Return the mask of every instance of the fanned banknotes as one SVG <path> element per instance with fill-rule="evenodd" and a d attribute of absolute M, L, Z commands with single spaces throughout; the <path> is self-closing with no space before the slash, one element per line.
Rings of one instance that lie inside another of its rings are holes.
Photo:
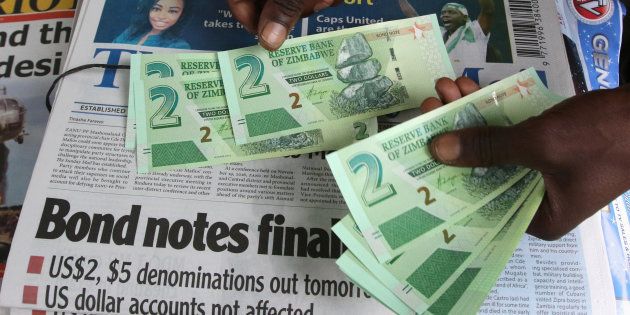
<path fill-rule="evenodd" d="M 380 282 L 400 300 L 415 311 L 421 313 L 435 303 L 477 257 L 523 204 L 541 178 L 536 172 L 531 171 L 528 175 L 493 200 L 470 215 L 453 224 L 438 234 L 409 249 L 404 253 L 384 264 L 378 262 L 350 216 L 346 217 L 332 229 L 359 261 L 373 273 Z M 348 271 L 353 265 L 345 265 L 341 262 L 337 263 Z"/>
<path fill-rule="evenodd" d="M 441 297 L 427 310 L 435 315 L 442 314 L 465 314 L 471 310 L 478 310 L 484 302 L 511 258 L 523 237 L 542 201 L 545 193 L 544 182 L 541 180 L 523 205 L 492 241 L 466 269 Z"/>
<path fill-rule="evenodd" d="M 140 78 L 136 78 L 133 83 L 134 97 L 133 101 L 136 115 L 137 159 L 139 173 L 180 168 L 185 168 L 261 159 L 336 149 L 350 144 L 354 141 L 363 139 L 376 132 L 377 128 L 375 119 L 352 121 L 325 129 L 313 129 L 244 145 L 235 145 L 222 81 L 215 53 L 207 53 L 199 56 L 193 54 L 157 56 L 140 56 L 139 62 L 133 61 L 135 72 Z"/>
<path fill-rule="evenodd" d="M 434 303 L 419 313 L 428 315 L 459 314 L 475 314 L 485 300 L 523 236 L 544 195 L 544 183 L 540 180 L 529 196 L 518 210 L 494 237 L 489 245 L 485 246 L 480 253 L 458 276 L 439 297 Z M 378 279 L 378 274 L 370 270 L 350 251 L 346 251 L 337 261 L 339 268 L 356 283 L 385 305 L 398 314 L 416 314 L 415 310 L 387 288 L 385 284 Z"/>
<path fill-rule="evenodd" d="M 429 139 L 438 134 L 450 130 L 468 127 L 488 125 L 510 125 L 537 115 L 559 102 L 561 98 L 548 90 L 532 68 L 490 86 L 457 101 L 383 132 L 369 139 L 347 147 L 327 156 L 329 164 L 351 213 L 379 262 L 385 262 L 403 253 L 415 243 L 430 237 L 432 233 L 439 233 L 450 223 L 456 222 L 478 209 L 516 183 L 528 170 L 512 166 L 486 168 L 453 168 L 437 163 L 431 156 L 428 150 Z"/>
<path fill-rule="evenodd" d="M 436 94 L 434 89 L 435 79 L 455 76 L 446 51 L 435 15 L 426 16 L 375 24 L 288 40 L 277 51 L 269 52 L 259 46 L 219 52 L 219 57 L 236 143 L 244 144 L 314 129 L 326 129 L 346 121 L 364 119 L 416 107 L 426 98 Z"/>

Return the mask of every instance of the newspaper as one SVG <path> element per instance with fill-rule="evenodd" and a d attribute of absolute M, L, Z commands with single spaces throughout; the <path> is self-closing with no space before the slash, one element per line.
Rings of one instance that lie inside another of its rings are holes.
<path fill-rule="evenodd" d="M 606 281 L 609 281 L 608 271 L 598 266 L 598 262 L 578 253 L 584 251 L 594 255 L 603 255 L 603 248 L 601 244 L 601 232 L 598 232 L 598 219 L 594 217 L 588 221 L 577 231 L 570 233 L 558 242 L 545 242 L 530 236 L 524 238 L 492 291 L 478 313 L 483 314 L 611 314 L 615 308 L 609 304 L 610 296 L 596 290 L 595 285 L 602 291 L 609 291 Z M 46 312 L 34 312 L 29 309 L 12 309 L 10 315 L 42 315 Z M 590 234 L 592 231 L 599 234 Z M 55 312 L 47 312 L 51 315 Z"/>
<path fill-rule="evenodd" d="M 22 205 L 30 177 L 44 133 L 48 116 L 45 104 L 45 95 L 53 79 L 61 73 L 69 44 L 76 1 L 55 1 L 57 5 L 34 7 L 21 1 L 3 1 L 0 5 L 0 47 L 2 51 L 0 58 L 0 103 L 3 107 L 1 113 L 3 126 L 1 131 L 3 164 L 7 163 L 7 167 L 2 169 L 0 181 L 0 205 Z M 13 108 L 21 110 L 20 121 L 5 121 Z M 12 5 L 20 5 L 19 11 Z M 5 129 L 5 123 L 12 126 Z"/>
<path fill-rule="evenodd" d="M 31 175 L 41 143 L 48 118 L 48 112 L 45 106 L 45 94 L 51 83 L 62 71 L 70 38 L 76 1 L 62 0 L 46 3 L 15 1 L 1 1 L 0 6 L 0 82 L 0 272 L 0 284 L 2 280 L 6 261 Z"/>
<path fill-rule="evenodd" d="M 558 241 L 546 242 L 527 235 L 521 242 L 496 285 L 479 312 L 481 314 L 613 314 L 614 308 L 609 274 L 602 257 L 606 253 L 602 243 L 602 235 L 598 215 L 584 222 L 581 226 Z"/>
<path fill-rule="evenodd" d="M 0 305 L 15 308 L 11 314 L 38 313 L 32 309 L 87 313 L 137 313 L 174 311 L 180 314 L 262 314 L 391 313 L 341 274 L 334 262 L 344 248 L 329 228 L 348 212 L 324 159 L 325 152 L 276 159 L 146 175 L 135 174 L 135 155 L 123 148 L 128 73 L 123 70 L 89 70 L 67 77 L 61 84 L 36 167 L 19 223 L 0 296 Z M 612 293 L 598 222 L 589 221 L 560 242 L 544 242 L 526 237 L 480 313 L 550 312 L 579 306 L 573 313 L 609 313 Z M 137 3 L 92 0 L 82 3 L 66 67 L 95 63 L 126 64 L 131 53 L 180 52 L 185 45 L 193 50 L 216 50 L 256 43 L 231 16 L 224 1 L 204 1 L 187 17 L 180 36 L 154 39 L 171 48 L 136 45 L 138 41 L 121 36 L 133 21 L 146 20 L 146 11 L 134 18 Z M 398 7 L 371 1 L 355 1 L 329 11 L 355 21 L 374 22 L 365 16 L 405 17 Z M 553 90 L 566 94 L 572 86 L 560 40 L 548 42 L 547 50 L 558 56 L 542 70 Z M 481 83 L 496 80 L 505 73 L 516 72 L 528 61 L 478 65 L 483 68 L 500 67 L 504 70 L 478 71 Z M 298 23 L 293 37 L 322 30 L 325 11 Z M 546 37 L 561 38 L 553 14 L 543 24 Z M 555 9 L 539 2 L 543 14 Z M 542 283 L 550 278 L 568 283 Z M 111 114 L 110 107 L 122 109 Z"/>

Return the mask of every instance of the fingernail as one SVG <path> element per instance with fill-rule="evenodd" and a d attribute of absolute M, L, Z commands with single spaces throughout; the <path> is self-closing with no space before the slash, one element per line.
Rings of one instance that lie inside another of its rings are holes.
<path fill-rule="evenodd" d="M 431 144 L 432 150 L 436 158 L 444 163 L 448 164 L 456 160 L 460 157 L 461 151 L 461 144 L 458 136 L 451 134 L 446 134 L 435 139 Z"/>
<path fill-rule="evenodd" d="M 287 31 L 286 27 L 281 24 L 274 22 L 268 22 L 263 29 L 261 34 L 261 38 L 270 48 L 275 49 L 279 48 L 286 38 L 287 36 Z"/>

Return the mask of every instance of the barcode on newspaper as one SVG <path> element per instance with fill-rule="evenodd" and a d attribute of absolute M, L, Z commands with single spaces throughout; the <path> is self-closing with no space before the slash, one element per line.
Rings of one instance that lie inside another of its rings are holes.
<path fill-rule="evenodd" d="M 538 35 L 539 19 L 535 17 L 534 7 L 531 0 L 508 0 L 514 35 L 516 52 L 518 57 L 523 57 L 544 58 L 544 54 L 542 50 Z"/>

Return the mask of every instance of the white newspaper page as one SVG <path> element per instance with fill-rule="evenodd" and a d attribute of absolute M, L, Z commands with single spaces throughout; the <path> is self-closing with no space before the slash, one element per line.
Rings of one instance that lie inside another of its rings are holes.
<path fill-rule="evenodd" d="M 581 224 L 581 226 L 558 241 L 546 242 L 527 235 L 521 242 L 500 278 L 480 310 L 479 314 L 613 314 L 615 310 L 613 291 L 606 263 L 601 230 L 599 226 L 599 214 Z"/>

